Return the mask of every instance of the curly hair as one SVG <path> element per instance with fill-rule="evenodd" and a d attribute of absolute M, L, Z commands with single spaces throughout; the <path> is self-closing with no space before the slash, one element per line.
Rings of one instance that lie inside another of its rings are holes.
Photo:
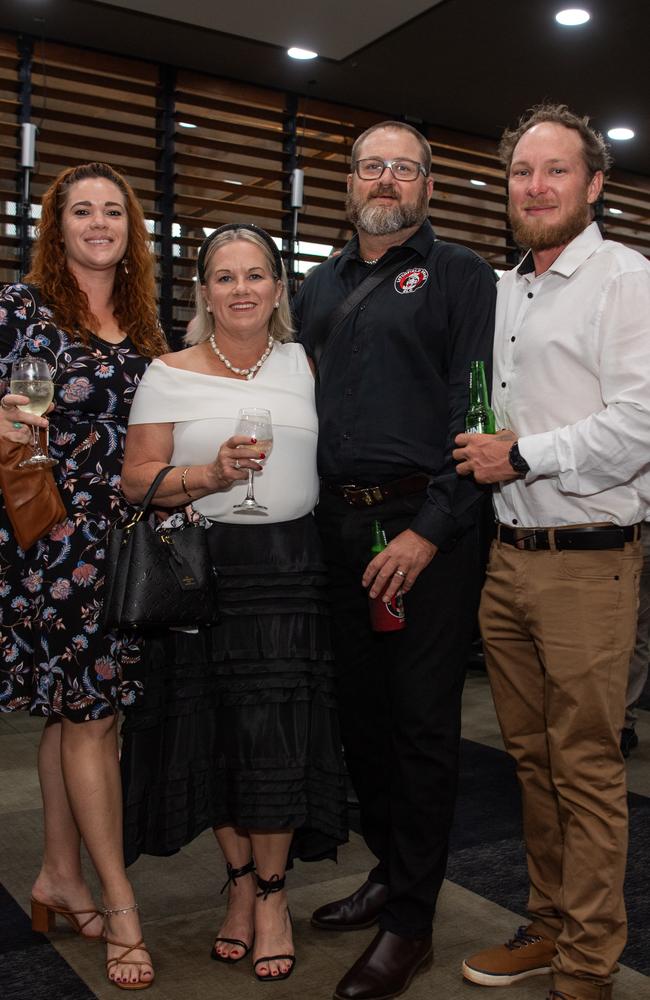
<path fill-rule="evenodd" d="M 216 251 L 227 244 L 240 240 L 254 244 L 263 252 L 271 274 L 275 275 L 276 264 L 266 243 L 272 238 L 265 232 L 266 241 L 253 231 L 243 228 L 220 233 L 216 238 L 208 237 L 203 244 L 208 244 L 205 256 L 205 277 L 209 276 L 210 267 Z M 281 274 L 279 278 L 283 286 L 278 309 L 274 310 L 269 321 L 269 332 L 275 341 L 282 343 L 293 340 L 293 328 L 289 303 L 287 277 L 284 264 L 281 260 Z M 195 315 L 191 321 L 191 327 L 185 335 L 184 341 L 189 347 L 207 340 L 214 331 L 214 316 L 207 309 L 202 290 L 204 287 L 198 279 L 195 286 Z"/>
<path fill-rule="evenodd" d="M 610 152 L 602 135 L 589 126 L 588 116 L 581 117 L 570 111 L 567 105 L 546 102 L 535 106 L 524 113 L 515 129 L 504 131 L 499 146 L 499 156 L 506 169 L 506 176 L 509 174 L 515 147 L 524 134 L 532 127 L 543 122 L 558 124 L 578 132 L 582 142 L 585 165 L 590 178 L 600 171 L 606 174 L 612 163 Z"/>
<path fill-rule="evenodd" d="M 43 195 L 42 210 L 33 251 L 31 268 L 24 280 L 38 287 L 44 302 L 52 311 L 56 324 L 88 345 L 90 333 L 97 333 L 99 322 L 91 311 L 88 298 L 67 263 L 61 220 L 62 213 L 73 185 L 80 181 L 93 178 L 103 178 L 116 185 L 124 197 L 128 224 L 127 247 L 122 265 L 116 268 L 113 292 L 113 313 L 120 329 L 127 334 L 138 351 L 146 357 L 155 357 L 167 351 L 168 347 L 158 319 L 154 275 L 154 257 L 141 206 L 126 179 L 106 163 L 92 162 L 65 169 L 61 172 Z"/>

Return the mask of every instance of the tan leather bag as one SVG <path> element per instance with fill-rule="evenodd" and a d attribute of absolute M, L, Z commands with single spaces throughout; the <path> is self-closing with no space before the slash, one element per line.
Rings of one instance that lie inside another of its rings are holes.
<path fill-rule="evenodd" d="M 32 455 L 32 446 L 0 439 L 0 490 L 16 541 L 23 550 L 27 550 L 39 539 L 47 535 L 54 525 L 65 520 L 68 515 L 50 468 L 29 467 L 19 468 L 19 463 Z"/>

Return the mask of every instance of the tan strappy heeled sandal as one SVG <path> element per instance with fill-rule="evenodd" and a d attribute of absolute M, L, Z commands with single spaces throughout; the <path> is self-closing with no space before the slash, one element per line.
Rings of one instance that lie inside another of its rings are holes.
<path fill-rule="evenodd" d="M 108 981 L 118 988 L 125 990 L 140 990 L 149 988 L 153 984 L 155 977 L 152 961 L 127 959 L 128 954 L 140 949 L 149 953 L 142 937 L 137 943 L 131 945 L 110 939 L 105 932 L 104 937 L 105 944 L 125 949 L 121 954 L 106 960 L 106 972 Z M 150 968 L 152 973 L 151 979 L 145 981 L 139 980 L 134 983 L 117 981 L 109 975 L 111 969 L 120 964 L 128 964 L 133 966 Z M 138 903 L 125 907 L 109 908 L 102 910 L 105 918 L 114 914 L 121 914 L 138 909 Z"/>
<path fill-rule="evenodd" d="M 95 909 L 73 911 L 51 904 L 47 904 L 32 897 L 30 901 L 31 905 L 31 927 L 34 932 L 46 934 L 54 930 L 56 925 L 56 915 L 62 916 L 70 924 L 74 931 L 82 937 L 90 941 L 100 941 L 103 937 L 103 931 L 98 934 L 82 934 L 83 930 L 97 917 L 102 917 L 102 911 Z M 78 918 L 87 917 L 83 922 Z"/>

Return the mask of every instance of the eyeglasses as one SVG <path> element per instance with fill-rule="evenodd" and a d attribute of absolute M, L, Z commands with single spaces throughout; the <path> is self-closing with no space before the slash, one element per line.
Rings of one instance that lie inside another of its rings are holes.
<path fill-rule="evenodd" d="M 408 159 L 384 160 L 372 157 L 360 159 L 354 164 L 354 169 L 361 180 L 376 180 L 380 178 L 387 167 L 395 179 L 402 181 L 415 181 L 420 174 L 427 176 L 424 166 L 418 162 Z"/>

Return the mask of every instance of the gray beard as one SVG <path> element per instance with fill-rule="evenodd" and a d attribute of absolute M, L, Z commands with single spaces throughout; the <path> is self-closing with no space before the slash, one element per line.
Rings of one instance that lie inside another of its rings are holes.
<path fill-rule="evenodd" d="M 351 193 L 347 194 L 346 205 L 347 217 L 358 229 L 372 236 L 390 235 L 405 229 L 421 225 L 427 217 L 428 211 L 428 197 L 425 187 L 421 197 L 415 205 L 404 206 L 397 202 L 393 205 L 381 205 L 373 204 L 373 200 L 362 202 Z"/>

